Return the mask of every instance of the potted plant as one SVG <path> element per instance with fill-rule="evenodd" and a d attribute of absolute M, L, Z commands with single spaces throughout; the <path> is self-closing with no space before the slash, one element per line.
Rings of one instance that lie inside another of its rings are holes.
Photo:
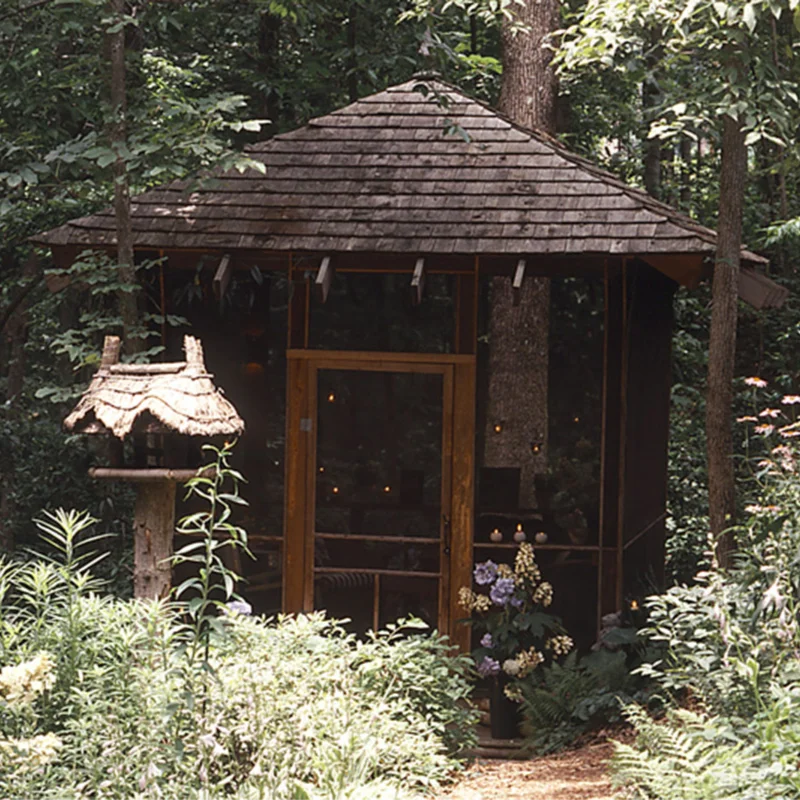
<path fill-rule="evenodd" d="M 514 738 L 518 731 L 518 704 L 514 701 L 518 695 L 514 690 L 514 682 L 528 678 L 541 665 L 569 652 L 574 645 L 558 619 L 546 610 L 552 604 L 553 590 L 551 584 L 543 580 L 531 544 L 524 542 L 518 547 L 513 567 L 488 560 L 476 565 L 473 573 L 474 587 L 462 587 L 459 592 L 460 605 L 471 613 L 468 621 L 481 636 L 479 647 L 472 653 L 478 673 L 492 682 L 490 713 L 493 738 Z"/>

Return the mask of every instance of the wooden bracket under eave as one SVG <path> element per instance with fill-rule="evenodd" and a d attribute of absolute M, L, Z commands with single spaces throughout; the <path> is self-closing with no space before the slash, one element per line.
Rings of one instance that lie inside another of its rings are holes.
<path fill-rule="evenodd" d="M 425 279 L 424 270 L 424 258 L 418 258 L 416 261 L 411 281 L 412 295 L 412 301 L 415 305 L 419 305 L 422 300 Z"/>
<path fill-rule="evenodd" d="M 232 271 L 232 262 L 230 254 L 225 253 L 223 256 L 215 273 L 212 284 L 214 294 L 217 300 L 222 300 L 230 282 Z"/>
<path fill-rule="evenodd" d="M 328 297 L 332 281 L 334 270 L 332 265 L 330 256 L 325 256 L 322 260 L 316 277 L 315 284 L 318 296 L 321 302 L 325 303 Z"/>
<path fill-rule="evenodd" d="M 517 306 L 520 302 L 521 296 L 521 291 L 525 275 L 526 265 L 526 259 L 518 259 L 512 284 L 513 294 L 513 304 Z"/>

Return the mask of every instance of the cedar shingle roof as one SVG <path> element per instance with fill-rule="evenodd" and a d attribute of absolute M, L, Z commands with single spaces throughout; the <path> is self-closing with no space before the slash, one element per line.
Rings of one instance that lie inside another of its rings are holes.
<path fill-rule="evenodd" d="M 135 197 L 132 208 L 135 247 L 149 249 L 196 248 L 220 250 L 255 249 L 275 251 L 378 252 L 426 254 L 629 254 L 713 253 L 717 234 L 571 153 L 547 136 L 518 127 L 494 111 L 440 82 L 426 82 L 449 101 L 447 107 L 413 89 L 420 83 L 413 80 L 361 100 L 251 148 L 249 153 L 265 163 L 268 172 L 224 173 L 203 189 L 188 194 L 180 181 Z M 49 245 L 114 245 L 114 214 L 109 210 L 71 222 L 34 239 Z M 455 123 L 466 133 L 469 141 L 447 130 Z M 745 260 L 763 262 L 762 257 L 744 251 Z"/>

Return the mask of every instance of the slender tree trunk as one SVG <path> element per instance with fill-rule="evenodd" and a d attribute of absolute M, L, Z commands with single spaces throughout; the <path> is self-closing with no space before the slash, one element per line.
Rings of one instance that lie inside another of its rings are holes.
<path fill-rule="evenodd" d="M 25 347 L 28 331 L 28 302 L 29 294 L 25 293 L 10 314 L 4 331 L 8 344 L 8 365 L 5 402 L 6 412 L 12 421 L 19 415 L 17 408 L 24 387 L 25 371 Z M 15 480 L 13 465 L 6 472 L 0 471 L 0 551 L 8 553 L 14 551 L 15 543 L 12 521 L 16 506 L 14 498 Z M 32 286 L 38 270 L 35 256 L 31 254 L 22 268 L 22 278 L 27 281 L 27 286 Z"/>
<path fill-rule="evenodd" d="M 278 78 L 280 63 L 280 48 L 281 18 L 277 15 L 264 10 L 259 17 L 259 27 L 258 42 L 260 66 L 263 82 L 268 86 L 273 86 Z M 273 89 L 269 88 L 265 90 L 262 100 L 262 106 L 263 114 L 271 121 L 266 132 L 271 133 L 276 132 L 279 113 L 278 97 Z"/>
<path fill-rule="evenodd" d="M 107 34 L 110 63 L 110 96 L 113 118 L 110 131 L 111 145 L 118 153 L 114 166 L 114 206 L 117 241 L 117 260 L 120 281 L 133 286 L 136 280 L 134 261 L 133 238 L 130 211 L 130 190 L 124 151 L 126 147 L 126 106 L 125 25 L 116 25 L 117 29 Z M 129 353 L 142 350 L 145 342 L 134 340 L 131 334 L 137 325 L 138 317 L 136 294 L 129 291 L 119 291 L 120 311 L 123 323 L 123 342 Z M 125 0 L 110 0 L 110 9 L 113 21 L 118 24 L 126 12 Z"/>
<path fill-rule="evenodd" d="M 347 31 L 347 45 L 348 49 L 347 64 L 347 80 L 348 96 L 351 103 L 355 102 L 359 99 L 358 86 L 357 30 L 356 22 L 358 11 L 357 3 L 351 3 L 348 10 Z"/>
<path fill-rule="evenodd" d="M 692 157 L 692 140 L 687 136 L 681 137 L 679 146 L 680 150 L 681 175 L 680 186 L 680 209 L 688 214 L 691 206 L 692 194 L 691 188 L 692 184 L 692 171 L 691 167 Z"/>
<path fill-rule="evenodd" d="M 734 542 L 730 533 L 724 533 L 734 523 L 735 495 L 732 431 L 733 384 L 737 318 L 738 283 L 742 237 L 742 216 L 747 168 L 747 156 L 744 133 L 739 122 L 726 115 L 723 121 L 722 156 L 717 248 L 712 289 L 712 312 L 710 332 L 706 424 L 709 488 L 709 511 L 711 532 L 718 540 L 718 557 L 723 566 L 729 564 Z"/>
<path fill-rule="evenodd" d="M 520 469 L 520 507 L 537 507 L 534 483 L 534 475 L 547 467 L 550 279 L 527 277 L 523 284 L 519 303 L 515 305 L 510 277 L 497 277 L 492 280 L 489 331 L 488 399 L 483 464 L 488 467 L 511 467 Z M 555 131 L 557 108 L 557 80 L 551 64 L 553 52 L 545 46 L 545 37 L 559 26 L 559 0 L 528 0 L 524 6 L 515 6 L 513 14 L 526 27 L 515 34 L 507 22 L 502 29 L 503 61 L 500 110 L 517 124 L 553 135 Z"/>

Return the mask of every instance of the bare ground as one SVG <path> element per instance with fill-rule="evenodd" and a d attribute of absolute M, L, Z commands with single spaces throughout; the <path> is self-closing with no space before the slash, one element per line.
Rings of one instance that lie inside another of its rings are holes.
<path fill-rule="evenodd" d="M 614 792 L 609 778 L 607 765 L 612 753 L 612 746 L 609 742 L 589 743 L 578 749 L 522 761 L 478 758 L 457 782 L 437 799 L 442 800 L 615 800 L 623 796 Z"/>

